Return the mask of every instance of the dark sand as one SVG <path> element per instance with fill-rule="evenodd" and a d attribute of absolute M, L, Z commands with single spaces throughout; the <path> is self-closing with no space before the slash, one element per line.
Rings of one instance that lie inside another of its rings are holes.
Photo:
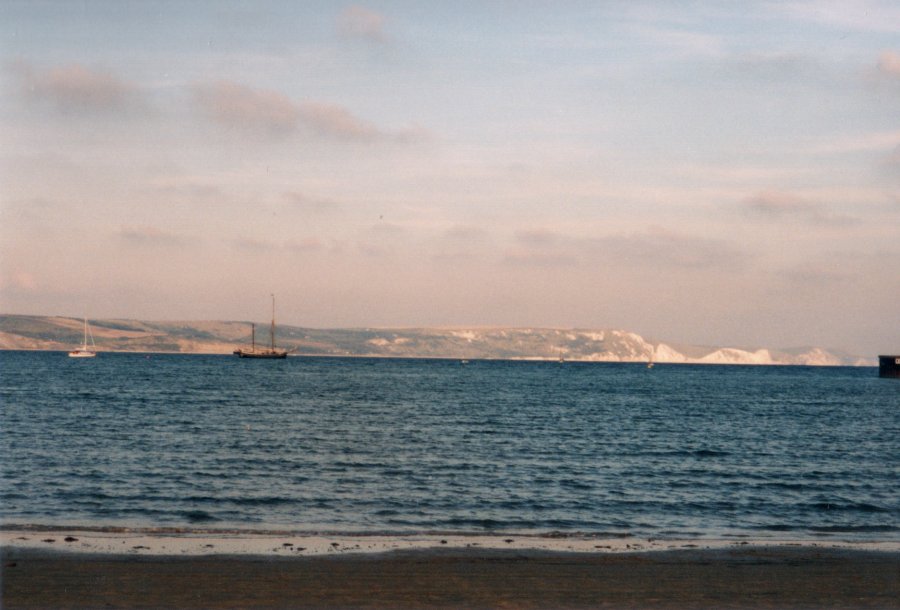
<path fill-rule="evenodd" d="M 11 549 L 3 552 L 2 608 L 32 608 L 736 608 L 822 609 L 827 608 L 900 608 L 900 554 L 811 548 L 745 548 L 730 550 L 695 550 L 617 554 L 580 554 L 504 551 L 427 551 L 306 558 L 205 556 L 201 557 L 106 556 Z"/>

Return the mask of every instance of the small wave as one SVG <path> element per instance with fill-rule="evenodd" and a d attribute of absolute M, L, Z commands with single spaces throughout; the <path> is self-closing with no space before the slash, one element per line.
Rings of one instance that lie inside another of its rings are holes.
<path fill-rule="evenodd" d="M 662 458 L 685 457 L 707 458 L 718 457 L 723 457 L 731 455 L 731 452 L 713 449 L 698 449 L 694 450 L 688 449 L 679 449 L 675 450 L 661 450 L 639 451 L 629 455 L 640 457 L 655 457 Z"/>
<path fill-rule="evenodd" d="M 588 537 L 598 539 L 625 539 L 635 537 L 631 532 L 613 531 L 599 531 L 587 533 L 580 531 L 564 531 L 555 530 L 536 534 L 532 534 L 533 537 L 538 538 L 559 539 L 580 538 Z"/>
<path fill-rule="evenodd" d="M 207 522 L 213 522 L 219 520 L 208 512 L 200 510 L 190 510 L 179 514 L 192 523 Z"/>
<path fill-rule="evenodd" d="M 705 449 L 701 449 L 690 452 L 691 456 L 703 458 L 714 457 L 724 457 L 730 455 L 730 452 L 719 450 Z"/>
<path fill-rule="evenodd" d="M 861 525 L 857 526 L 845 525 L 823 525 L 819 526 L 782 524 L 771 524 L 769 525 L 761 525 L 750 528 L 756 531 L 764 532 L 787 533 L 801 533 L 805 532 L 819 534 L 856 534 L 879 533 L 891 533 L 900 531 L 899 527 L 888 525 Z"/>
<path fill-rule="evenodd" d="M 755 531 L 772 532 L 787 532 L 800 531 L 809 528 L 794 526 L 796 525 L 782 524 L 770 524 L 766 525 L 749 526 L 748 528 Z"/>
<path fill-rule="evenodd" d="M 507 522 L 493 519 L 481 518 L 483 519 L 473 518 L 451 518 L 442 521 L 439 525 L 454 528 L 460 527 L 473 528 L 481 530 L 496 530 L 508 526 Z"/>
<path fill-rule="evenodd" d="M 560 486 L 564 488 L 576 490 L 592 490 L 594 487 L 591 485 L 578 480 L 570 479 L 564 479 L 559 482 Z"/>
<path fill-rule="evenodd" d="M 268 496 L 265 497 L 231 498 L 225 498 L 220 501 L 226 503 L 230 503 L 239 506 L 248 506 L 252 507 L 257 506 L 279 506 L 293 503 L 297 500 L 291 498 L 278 496 Z"/>
<path fill-rule="evenodd" d="M 766 482 L 759 484 L 762 487 L 769 489 L 785 491 L 794 491 L 799 492 L 807 489 L 811 486 L 801 483 L 779 481 L 773 481 L 771 482 Z"/>
<path fill-rule="evenodd" d="M 900 531 L 897 526 L 883 525 L 844 526 L 836 525 L 834 526 L 814 526 L 802 528 L 812 532 L 826 534 L 851 533 L 887 533 Z"/>
<path fill-rule="evenodd" d="M 840 512 L 884 513 L 889 513 L 893 511 L 873 504 L 863 503 L 816 502 L 805 506 L 819 511 Z"/>

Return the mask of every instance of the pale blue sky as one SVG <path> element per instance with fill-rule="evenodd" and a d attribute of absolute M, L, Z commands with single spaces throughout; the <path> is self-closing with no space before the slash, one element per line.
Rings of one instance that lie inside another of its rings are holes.
<path fill-rule="evenodd" d="M 671 342 L 780 347 L 816 345 L 871 355 L 900 348 L 900 6 L 893 2 L 325 2 L 20 2 L 0 1 L 0 310 L 11 313 L 166 319 L 265 319 L 269 292 L 278 294 L 281 321 L 305 326 L 532 326 L 621 328 Z"/>

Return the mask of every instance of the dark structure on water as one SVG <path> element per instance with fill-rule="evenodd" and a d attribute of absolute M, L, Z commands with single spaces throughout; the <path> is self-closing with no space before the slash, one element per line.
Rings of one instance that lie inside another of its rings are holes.
<path fill-rule="evenodd" d="M 900 355 L 879 355 L 879 376 L 887 378 L 896 378 L 900 379 Z"/>
<path fill-rule="evenodd" d="M 272 298 L 272 319 L 270 333 L 270 347 L 267 349 L 261 349 L 256 347 L 255 338 L 255 324 L 251 324 L 251 337 L 252 345 L 249 350 L 241 348 L 233 350 L 233 354 L 242 358 L 265 359 L 285 359 L 287 355 L 287 350 L 278 350 L 275 345 L 275 302 L 273 293 Z"/>

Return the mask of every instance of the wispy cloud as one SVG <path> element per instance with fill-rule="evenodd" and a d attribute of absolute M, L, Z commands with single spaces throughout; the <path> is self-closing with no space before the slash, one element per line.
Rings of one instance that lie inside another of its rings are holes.
<path fill-rule="evenodd" d="M 402 144 L 410 144 L 432 140 L 432 133 L 418 125 L 397 129 L 383 129 L 353 114 L 343 106 L 318 102 L 301 102 L 298 107 L 302 124 L 308 129 L 320 135 L 346 141 L 365 142 L 392 142 Z"/>
<path fill-rule="evenodd" d="M 791 2 L 771 2 L 771 8 L 793 19 L 812 22 L 842 30 L 883 33 L 896 33 L 897 25 L 900 21 L 900 7 L 895 2 L 874 0 L 857 0 L 853 2 L 846 2 L 842 0 L 804 0 Z"/>
<path fill-rule="evenodd" d="M 311 196 L 305 193 L 294 191 L 287 191 L 282 194 L 282 198 L 287 205 L 294 210 L 321 213 L 333 212 L 340 208 L 340 204 L 334 200 Z"/>
<path fill-rule="evenodd" d="M 816 264 L 806 263 L 789 268 L 784 269 L 779 272 L 780 277 L 794 290 L 799 288 L 810 289 L 823 289 L 831 287 L 836 284 L 845 282 L 853 276 L 832 267 L 826 267 Z"/>
<path fill-rule="evenodd" d="M 361 234 L 356 244 L 357 250 L 366 257 L 381 257 L 396 254 L 400 248 L 408 243 L 410 236 L 409 230 L 403 226 L 395 223 L 381 221 L 371 225 Z"/>
<path fill-rule="evenodd" d="M 376 238 L 394 240 L 399 238 L 407 234 L 407 229 L 398 224 L 389 222 L 380 222 L 370 226 L 368 232 L 369 235 Z"/>
<path fill-rule="evenodd" d="M 307 127 L 320 134 L 346 140 L 371 141 L 379 139 L 384 135 L 373 125 L 355 116 L 345 108 L 338 105 L 313 102 L 304 102 L 298 106 L 298 113 Z"/>
<path fill-rule="evenodd" d="M 18 77 L 23 94 L 29 98 L 49 103 L 65 112 L 105 111 L 119 111 L 137 106 L 139 102 L 138 88 L 106 70 L 87 67 L 78 62 L 46 69 L 39 69 L 24 61 L 19 61 L 9 65 L 9 69 Z"/>
<path fill-rule="evenodd" d="M 466 242 L 483 240 L 487 236 L 487 232 L 484 228 L 468 225 L 455 225 L 443 231 L 443 237 L 449 240 L 456 241 Z"/>
<path fill-rule="evenodd" d="M 758 82 L 767 84 L 791 82 L 799 79 L 812 77 L 825 74 L 826 70 L 819 59 L 811 54 L 776 52 L 749 52 L 723 58 L 722 65 L 742 78 L 754 80 Z"/>
<path fill-rule="evenodd" d="M 503 261 L 518 265 L 547 266 L 566 266 L 591 265 L 600 260 L 631 268 L 651 266 L 658 269 L 708 270 L 741 268 L 747 260 L 747 254 L 723 240 L 687 235 L 655 227 L 643 232 L 587 238 L 569 236 L 550 231 L 538 230 L 521 231 L 515 234 L 513 247 L 505 253 Z"/>
<path fill-rule="evenodd" d="M 195 104 L 210 120 L 227 129 L 255 132 L 261 135 L 277 137 L 287 137 L 302 130 L 322 137 L 351 142 L 370 142 L 381 141 L 410 142 L 424 139 L 429 136 L 425 130 L 416 127 L 392 131 L 382 129 L 355 115 L 342 105 L 315 101 L 295 101 L 280 92 L 264 89 L 258 89 L 230 81 L 218 81 L 196 85 L 193 89 Z"/>
<path fill-rule="evenodd" d="M 195 86 L 193 90 L 195 102 L 204 113 L 215 122 L 227 128 L 250 130 L 278 136 L 294 132 L 297 128 L 300 117 L 300 111 L 296 104 L 287 97 L 275 91 L 255 89 L 229 81 L 219 81 Z"/>
<path fill-rule="evenodd" d="M 884 172 L 892 179 L 896 182 L 900 182 L 900 145 L 898 145 L 892 152 L 885 156 L 881 165 Z M 895 190 L 892 195 L 895 207 L 900 208 L 900 191 Z"/>
<path fill-rule="evenodd" d="M 71 213 L 70 205 L 60 200 L 38 196 L 18 199 L 14 198 L 7 199 L 0 197 L 0 208 L 4 222 L 3 228 L 8 232 L 20 222 L 26 225 L 41 229 L 42 234 L 46 229 L 46 225 L 51 218 L 59 219 L 68 217 Z"/>
<path fill-rule="evenodd" d="M 636 25 L 631 28 L 635 35 L 664 52 L 666 57 L 682 58 L 695 56 L 700 57 L 717 57 L 723 54 L 723 40 L 721 36 L 692 30 L 687 28 L 657 25 Z"/>
<path fill-rule="evenodd" d="M 900 131 L 884 131 L 851 135 L 829 139 L 809 148 L 807 152 L 818 154 L 836 154 L 875 151 L 887 151 L 900 145 Z"/>
<path fill-rule="evenodd" d="M 274 243 L 267 241 L 254 238 L 239 238 L 231 241 L 232 246 L 239 251 L 250 253 L 260 253 L 269 252 L 277 249 L 277 247 Z"/>
<path fill-rule="evenodd" d="M 528 229 L 515 232 L 515 240 L 519 243 L 532 246 L 549 246 L 555 244 L 563 238 L 560 235 L 547 229 Z"/>
<path fill-rule="evenodd" d="M 812 256 L 804 260 L 773 268 L 767 288 L 777 298 L 783 298 L 789 294 L 790 298 L 803 300 L 828 298 L 839 293 L 852 294 L 868 281 L 865 269 L 878 269 L 882 260 L 888 260 L 897 253 L 875 252 L 858 255 L 856 253 L 832 251 Z"/>
<path fill-rule="evenodd" d="M 466 264 L 477 256 L 481 260 L 486 257 L 491 245 L 489 239 L 489 232 L 481 227 L 463 224 L 457 224 L 439 232 L 436 239 L 432 242 L 431 260 L 443 265 L 457 266 L 461 264 Z"/>
<path fill-rule="evenodd" d="M 504 263 L 517 266 L 540 267 L 567 267 L 579 264 L 579 259 L 573 255 L 560 252 L 550 252 L 518 249 L 509 251 L 505 254 L 503 259 Z"/>
<path fill-rule="evenodd" d="M 504 263 L 520 266 L 552 267 L 577 265 L 584 260 L 583 243 L 576 238 L 568 237 L 547 229 L 522 229 L 514 233 L 512 247 L 505 252 L 503 259 Z"/>
<path fill-rule="evenodd" d="M 342 10 L 338 17 L 337 26 L 339 33 L 346 37 L 357 38 L 381 44 L 387 42 L 388 38 L 385 29 L 385 17 L 381 14 L 359 5 L 351 5 Z"/>
<path fill-rule="evenodd" d="M 183 196 L 195 200 L 220 200 L 224 195 L 223 189 L 207 178 L 201 178 L 186 176 L 167 176 L 150 179 L 147 189 L 170 196 Z"/>
<path fill-rule="evenodd" d="M 262 254 L 287 252 L 296 253 L 305 253 L 319 251 L 325 249 L 325 245 L 320 239 L 312 237 L 306 238 L 292 239 L 281 242 L 276 241 L 252 238 L 240 238 L 231 240 L 231 244 L 234 249 L 249 254 Z"/>
<path fill-rule="evenodd" d="M 758 194 L 748 199 L 744 203 L 745 207 L 751 211 L 768 216 L 774 217 L 778 217 L 800 213 L 807 213 L 816 208 L 806 200 L 789 193 L 774 191 L 767 191 Z"/>
<path fill-rule="evenodd" d="M 743 268 L 750 255 L 730 243 L 719 239 L 683 234 L 660 228 L 651 228 L 647 232 L 599 238 L 591 241 L 594 257 L 599 256 L 605 260 L 614 260 L 621 263 L 639 266 L 651 265 L 662 269 L 669 268 L 676 268 L 688 270 L 717 270 L 724 269 L 733 270 Z"/>
<path fill-rule="evenodd" d="M 357 251 L 366 258 L 379 258 L 387 256 L 393 253 L 393 248 L 384 245 L 366 241 L 361 241 L 356 244 Z"/>
<path fill-rule="evenodd" d="M 285 249 L 295 253 L 305 253 L 323 250 L 325 246 L 321 240 L 317 238 L 303 238 L 305 239 L 290 240 L 285 243 Z"/>
<path fill-rule="evenodd" d="M 161 246 L 174 246 L 181 247 L 189 244 L 190 240 L 182 236 L 162 230 L 156 227 L 150 226 L 122 226 L 118 232 L 118 237 L 127 243 L 134 245 Z"/>
<path fill-rule="evenodd" d="M 750 214 L 765 220 L 781 222 L 787 219 L 806 224 L 840 226 L 857 223 L 858 219 L 849 216 L 832 213 L 826 206 L 808 200 L 788 192 L 778 191 L 763 191 L 747 199 L 743 203 L 744 210 Z"/>

